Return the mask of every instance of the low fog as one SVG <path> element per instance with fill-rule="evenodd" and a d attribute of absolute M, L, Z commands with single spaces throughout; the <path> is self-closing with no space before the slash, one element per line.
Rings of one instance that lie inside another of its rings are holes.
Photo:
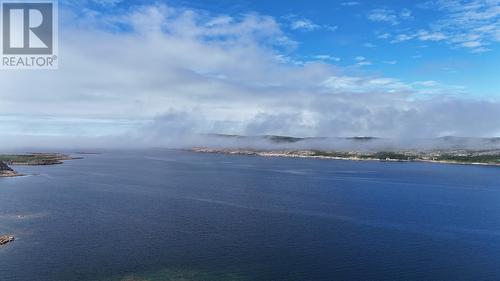
<path fill-rule="evenodd" d="M 187 150 L 195 148 L 234 149 L 275 150 L 309 150 L 370 152 L 383 151 L 404 151 L 463 150 L 479 151 L 500 150 L 500 138 L 473 138 L 453 137 L 406 139 L 373 138 L 365 137 L 334 137 L 292 138 L 284 136 L 267 135 L 249 136 L 210 134 L 199 134 L 197 135 L 178 135 L 174 138 L 146 139 L 130 135 L 119 137 L 86 138 L 56 137 L 32 137 L 24 138 L 12 137 L 3 139 L 0 153 L 17 153 L 41 151 L 46 152 L 102 152 L 116 150 L 172 149 L 178 149 Z"/>

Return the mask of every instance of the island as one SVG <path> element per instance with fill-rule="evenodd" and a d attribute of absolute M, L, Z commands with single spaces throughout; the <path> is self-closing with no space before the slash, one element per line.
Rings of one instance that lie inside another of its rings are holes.
<path fill-rule="evenodd" d="M 0 246 L 3 245 L 4 245 L 11 242 L 15 240 L 16 239 L 12 236 L 7 235 L 4 235 L 0 236 Z"/>

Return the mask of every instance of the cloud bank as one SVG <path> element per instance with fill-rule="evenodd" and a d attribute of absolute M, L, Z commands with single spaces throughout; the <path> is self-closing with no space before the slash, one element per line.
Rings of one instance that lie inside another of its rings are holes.
<path fill-rule="evenodd" d="M 291 58 L 298 43 L 288 36 L 278 21 L 272 17 L 255 13 L 239 15 L 213 15 L 208 12 L 159 4 L 134 7 L 112 16 L 90 9 L 77 14 L 69 9 L 62 9 L 60 69 L 56 71 L 25 72 L 19 71 L 2 72 L 0 79 L 3 88 L 0 94 L 0 133 L 4 142 L 22 137 L 25 143 L 46 141 L 47 137 L 64 139 L 103 140 L 95 143 L 109 145 L 116 140 L 152 145 L 173 144 L 177 138 L 208 133 L 221 133 L 255 135 L 276 134 L 299 136 L 375 136 L 393 138 L 423 138 L 450 135 L 483 137 L 500 135 L 500 102 L 496 100 L 475 100 L 464 97 L 460 90 L 428 82 L 410 83 L 381 75 L 372 75 L 349 69 L 343 69 L 326 61 L 296 62 Z"/>

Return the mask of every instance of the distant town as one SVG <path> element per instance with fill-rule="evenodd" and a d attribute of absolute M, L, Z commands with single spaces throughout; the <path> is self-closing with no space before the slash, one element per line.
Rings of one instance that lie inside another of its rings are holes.
<path fill-rule="evenodd" d="M 424 162 L 449 163 L 454 164 L 470 164 L 500 166 L 500 138 L 466 138 L 448 137 L 416 142 L 409 148 L 405 148 L 400 145 L 395 145 L 390 140 L 372 137 L 330 138 L 299 138 L 284 136 L 263 136 L 251 137 L 232 135 L 219 135 L 210 136 L 221 139 L 232 139 L 240 142 L 230 143 L 229 147 L 197 147 L 190 150 L 195 152 L 208 153 L 217 153 L 241 155 L 253 155 L 267 157 L 283 157 L 314 158 L 344 160 L 365 160 L 411 162 L 419 161 Z M 266 147 L 261 143 L 255 141 L 260 139 L 269 142 L 270 147 Z M 340 148 L 335 148 L 335 143 L 341 143 Z M 329 146 L 329 148 L 315 148 L 313 147 Z"/>

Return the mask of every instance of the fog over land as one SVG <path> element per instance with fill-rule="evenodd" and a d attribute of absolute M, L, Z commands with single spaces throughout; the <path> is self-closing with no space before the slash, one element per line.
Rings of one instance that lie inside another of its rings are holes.
<path fill-rule="evenodd" d="M 413 151 L 428 152 L 437 150 L 446 151 L 468 150 L 473 151 L 495 151 L 500 152 L 500 138 L 474 138 L 452 137 L 405 139 L 358 137 L 322 137 L 300 138 L 285 136 L 268 135 L 248 136 L 212 134 L 201 134 L 197 135 L 178 135 L 174 138 L 145 138 L 131 135 L 113 138 L 109 137 L 95 138 L 45 137 L 25 138 L 17 141 L 17 137 L 5 138 L 0 149 L 0 153 L 40 151 L 55 152 L 96 152 L 112 150 L 145 149 L 187 149 L 198 148 L 267 150 L 271 151 L 286 150 L 303 150 L 372 152 L 383 151 Z"/>

